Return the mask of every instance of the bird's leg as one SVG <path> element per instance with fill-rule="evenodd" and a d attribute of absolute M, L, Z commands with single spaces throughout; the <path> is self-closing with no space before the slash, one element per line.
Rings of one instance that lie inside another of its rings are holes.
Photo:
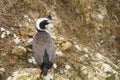
<path fill-rule="evenodd" d="M 44 80 L 43 76 L 40 74 L 40 76 L 36 79 L 39 80 Z"/>
<path fill-rule="evenodd" d="M 42 80 L 43 80 L 42 77 L 41 73 L 39 78 Z"/>
<path fill-rule="evenodd" d="M 42 73 L 41 75 L 41 70 L 39 68 L 38 70 L 40 74 L 38 78 L 36 79 L 39 80 L 44 80 Z"/>

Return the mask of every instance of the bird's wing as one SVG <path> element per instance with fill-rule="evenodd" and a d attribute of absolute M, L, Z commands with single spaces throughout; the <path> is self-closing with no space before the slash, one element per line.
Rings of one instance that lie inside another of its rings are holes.
<path fill-rule="evenodd" d="M 45 44 L 44 46 L 45 42 L 46 41 L 43 41 L 42 37 L 41 39 L 39 38 L 34 37 L 33 42 L 33 55 L 38 65 L 39 65 L 43 62 L 43 58 L 45 49 Z"/>
<path fill-rule="evenodd" d="M 50 62 L 54 63 L 55 57 L 55 48 L 54 43 L 51 37 L 49 36 L 51 35 L 44 35 L 46 36 L 42 35 L 39 35 L 38 37 L 38 34 L 36 38 L 36 36 L 34 37 L 33 46 L 33 54 L 36 61 L 39 65 L 43 62 L 43 57 L 46 49 L 47 51 L 47 52 L 49 59 Z"/>
<path fill-rule="evenodd" d="M 46 49 L 49 56 L 49 61 L 53 63 L 54 63 L 55 59 L 55 45 L 51 37 L 49 37 L 47 42 L 46 45 Z"/>

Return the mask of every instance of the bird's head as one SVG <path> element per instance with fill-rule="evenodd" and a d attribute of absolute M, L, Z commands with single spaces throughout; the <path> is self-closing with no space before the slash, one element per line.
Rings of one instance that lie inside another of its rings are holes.
<path fill-rule="evenodd" d="M 39 31 L 46 31 L 46 25 L 51 24 L 49 23 L 53 23 L 52 22 L 51 16 L 49 16 L 45 18 L 39 18 L 36 22 L 36 29 Z"/>

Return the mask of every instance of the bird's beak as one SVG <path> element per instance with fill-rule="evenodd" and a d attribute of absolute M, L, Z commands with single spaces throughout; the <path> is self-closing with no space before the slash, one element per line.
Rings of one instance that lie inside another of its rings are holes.
<path fill-rule="evenodd" d="M 51 23 L 55 23 L 57 21 L 51 21 Z"/>
<path fill-rule="evenodd" d="M 47 20 L 47 23 L 51 23 L 53 21 L 51 20 Z"/>
<path fill-rule="evenodd" d="M 47 20 L 48 23 L 55 23 L 57 21 Z"/>

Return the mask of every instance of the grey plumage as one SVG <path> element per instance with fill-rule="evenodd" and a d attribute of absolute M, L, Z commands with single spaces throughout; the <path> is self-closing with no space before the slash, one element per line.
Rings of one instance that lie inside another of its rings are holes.
<path fill-rule="evenodd" d="M 40 31 L 34 36 L 33 41 L 33 55 L 37 63 L 40 67 L 42 70 L 41 74 L 46 75 L 47 75 L 47 73 L 48 69 L 52 67 L 52 66 L 55 61 L 55 48 L 54 43 L 50 35 L 48 35 L 50 34 L 44 31 Z"/>

